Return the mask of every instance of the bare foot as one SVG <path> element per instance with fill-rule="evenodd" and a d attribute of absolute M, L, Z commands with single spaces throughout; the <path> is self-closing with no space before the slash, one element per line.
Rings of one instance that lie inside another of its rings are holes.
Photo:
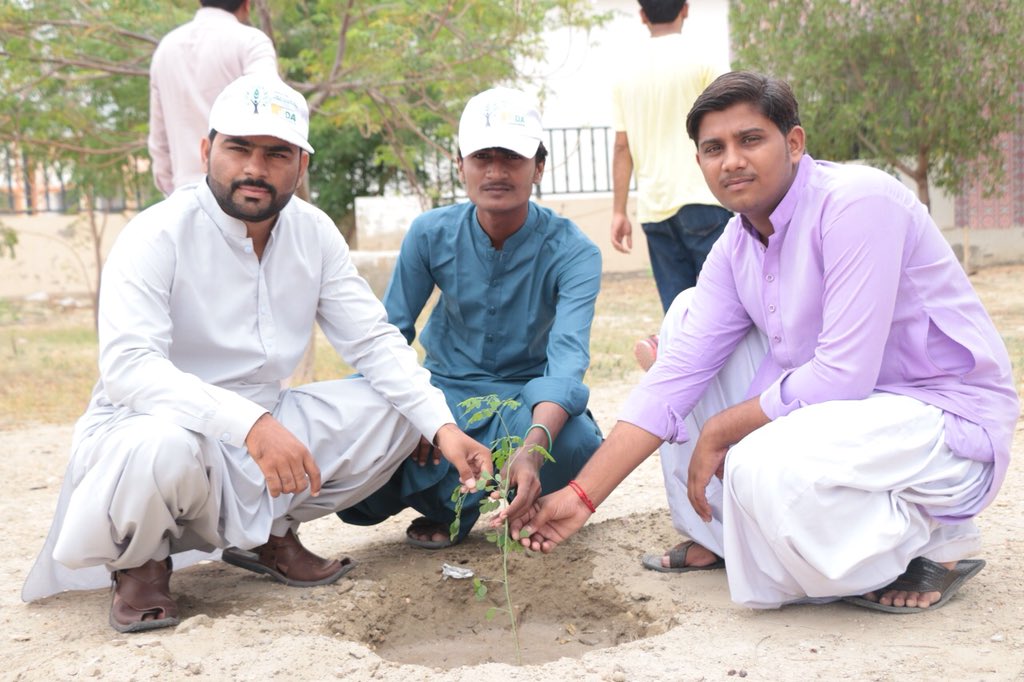
<path fill-rule="evenodd" d="M 937 591 L 923 593 L 919 592 L 900 590 L 883 590 L 863 594 L 865 599 L 887 606 L 927 608 L 941 599 L 942 593 Z M 952 562 L 941 562 L 942 566 L 948 569 L 954 569 L 959 562 Z"/>
<path fill-rule="evenodd" d="M 659 338 L 656 334 L 651 336 L 638 340 L 634 347 L 634 355 L 638 364 L 645 372 L 649 370 L 656 360 L 658 349 L 658 342 Z"/>
<path fill-rule="evenodd" d="M 408 535 L 416 540 L 428 542 L 439 542 L 449 540 L 450 536 L 446 531 L 433 530 L 428 527 L 420 527 L 416 528 L 410 527 L 407 531 Z"/>
<path fill-rule="evenodd" d="M 450 529 L 448 524 L 433 521 L 424 517 L 418 517 L 411 522 L 406 531 L 407 537 L 407 542 L 416 546 L 428 549 L 441 549 L 457 543 L 450 539 Z"/>

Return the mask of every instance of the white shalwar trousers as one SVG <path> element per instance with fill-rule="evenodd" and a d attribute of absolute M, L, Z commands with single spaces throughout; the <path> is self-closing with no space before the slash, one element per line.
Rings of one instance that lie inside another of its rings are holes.
<path fill-rule="evenodd" d="M 284 391 L 271 414 L 308 447 L 321 472 L 322 489 L 314 499 L 308 491 L 271 498 L 262 472 L 244 447 L 234 447 L 151 416 L 124 409 L 91 410 L 77 424 L 70 461 L 51 530 L 42 551 L 26 581 L 22 596 L 27 601 L 68 589 L 89 589 L 109 584 L 109 572 L 174 555 L 176 568 L 209 556 L 208 552 L 231 545 L 249 549 L 267 542 L 269 534 L 280 535 L 304 522 L 354 505 L 385 484 L 419 441 L 419 431 L 362 378 L 314 383 Z"/>
<path fill-rule="evenodd" d="M 768 347 L 766 338 L 755 327 L 732 355 L 685 422 L 692 439 L 685 444 L 664 444 L 660 451 L 670 511 L 675 529 L 725 559 L 731 596 L 735 602 L 753 608 L 775 608 L 787 603 L 830 601 L 847 595 L 858 595 L 883 587 L 903 572 L 911 559 L 922 555 L 936 561 L 953 561 L 975 554 L 980 548 L 980 535 L 972 521 L 944 525 L 931 518 L 988 488 L 992 471 L 988 464 L 955 456 L 945 444 L 943 411 L 912 398 L 879 392 L 864 400 L 834 401 L 803 407 L 756 430 L 728 450 L 723 480 L 714 476 L 705 491 L 714 516 L 709 524 L 699 519 L 687 496 L 687 470 L 701 426 L 709 417 L 744 400 Z M 659 343 L 664 347 L 681 326 L 692 290 L 679 294 L 666 316 Z"/>

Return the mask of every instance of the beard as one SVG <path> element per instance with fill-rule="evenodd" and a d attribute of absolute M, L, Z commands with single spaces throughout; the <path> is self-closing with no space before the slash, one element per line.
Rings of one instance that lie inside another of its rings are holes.
<path fill-rule="evenodd" d="M 207 174 L 207 183 L 218 204 L 224 213 L 243 222 L 261 222 L 272 218 L 279 214 L 293 196 L 293 192 L 289 192 L 279 195 L 277 188 L 264 181 L 251 179 L 234 181 L 227 185 L 219 182 Z M 269 194 L 269 203 L 262 206 L 262 202 L 252 199 L 244 199 L 238 202 L 233 198 L 238 189 L 246 186 L 260 188 L 266 190 Z"/>

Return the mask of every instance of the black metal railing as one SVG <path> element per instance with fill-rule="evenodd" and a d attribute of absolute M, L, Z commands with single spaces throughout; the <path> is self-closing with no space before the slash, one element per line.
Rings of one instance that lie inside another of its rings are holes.
<path fill-rule="evenodd" d="M 612 192 L 612 157 L 615 132 L 609 127 L 558 127 L 545 129 L 545 144 L 548 154 L 544 176 L 535 191 L 537 197 L 553 194 L 582 194 Z M 458 180 L 454 166 L 448 158 L 439 154 L 434 157 L 434 167 L 428 174 L 436 184 L 436 190 L 433 195 L 439 204 L 465 198 L 465 192 Z M 631 190 L 636 188 L 631 180 Z"/>

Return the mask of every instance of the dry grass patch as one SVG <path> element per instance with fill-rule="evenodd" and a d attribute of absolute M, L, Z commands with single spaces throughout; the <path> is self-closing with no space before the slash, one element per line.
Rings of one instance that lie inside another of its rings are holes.
<path fill-rule="evenodd" d="M 83 412 L 96 379 L 96 341 L 91 310 L 0 300 L 0 429 L 13 429 L 31 423 L 70 423 Z M 609 275 L 603 281 L 591 337 L 591 367 L 586 379 L 592 387 L 624 381 L 637 373 L 631 347 L 639 337 L 658 331 L 662 315 L 653 279 L 649 274 Z M 1018 391 L 1024 390 L 1024 286 L 1024 265 L 982 269 L 971 278 L 1010 351 Z M 322 334 L 318 332 L 315 365 L 316 379 L 331 379 L 349 375 L 353 370 L 338 358 Z"/>

